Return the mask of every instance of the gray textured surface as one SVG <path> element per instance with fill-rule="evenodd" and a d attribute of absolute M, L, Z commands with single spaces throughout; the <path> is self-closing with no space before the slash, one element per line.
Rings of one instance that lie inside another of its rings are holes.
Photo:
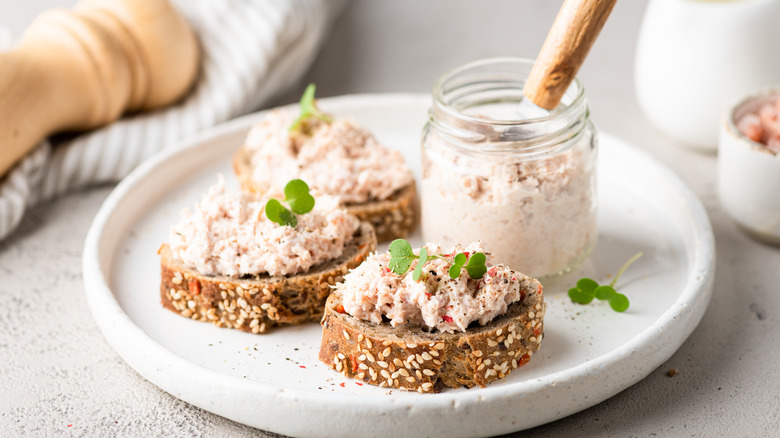
<path fill-rule="evenodd" d="M 716 283 L 711 304 L 699 327 L 672 358 L 639 383 L 591 409 L 526 432 L 521 436 L 772 436 L 780 427 L 780 353 L 777 347 L 780 333 L 780 249 L 756 243 L 741 233 L 719 207 L 716 194 L 716 157 L 692 152 L 661 136 L 642 116 L 633 93 L 633 54 L 639 25 L 646 1 L 625 1 L 618 4 L 579 76 L 587 87 L 593 118 L 599 129 L 621 137 L 650 152 L 678 173 L 704 201 L 713 223 L 718 251 Z M 232 422 L 195 408 L 157 389 L 124 364 L 102 338 L 86 306 L 81 277 L 81 249 L 90 221 L 110 190 L 105 187 L 74 194 L 33 210 L 16 233 L 0 245 L 0 435 L 64 436 L 274 436 Z M 476 2 L 466 0 L 404 1 L 359 0 L 352 3 L 306 79 L 318 82 L 320 96 L 365 92 L 426 91 L 441 72 L 476 58 L 499 55 L 535 56 L 561 2 L 539 0 Z M 39 4 L 64 4 L 68 1 L 47 0 L 23 6 L 9 2 L 0 5 L 0 20 L 13 20 L 11 28 L 21 29 Z M 665 374 L 671 368 L 679 370 L 673 378 Z"/>

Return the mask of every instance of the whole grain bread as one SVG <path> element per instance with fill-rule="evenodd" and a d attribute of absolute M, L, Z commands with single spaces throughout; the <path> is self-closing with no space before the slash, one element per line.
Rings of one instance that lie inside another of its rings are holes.
<path fill-rule="evenodd" d="M 387 241 L 408 236 L 414 229 L 418 221 L 419 214 L 418 209 L 416 185 L 413 181 L 410 185 L 403 187 L 384 200 L 376 200 L 363 203 L 342 205 L 348 212 L 356 216 L 362 221 L 370 223 L 374 227 L 378 242 Z M 243 190 L 255 193 L 263 193 L 264 189 L 258 186 L 252 177 L 251 155 L 243 146 L 233 157 L 232 166 Z"/>
<path fill-rule="evenodd" d="M 343 311 L 341 295 L 337 288 L 328 299 L 322 321 L 323 334 L 319 355 L 320 360 L 343 375 L 374 385 L 429 393 L 438 392 L 444 387 L 483 386 L 492 381 L 504 377 L 513 370 L 527 363 L 539 348 L 543 337 L 543 320 L 545 308 L 541 283 L 524 275 L 521 281 L 521 300 L 510 305 L 506 313 L 483 326 L 474 323 L 463 333 L 425 332 L 421 326 L 408 324 L 393 327 L 388 323 L 376 324 L 355 318 Z"/>
<path fill-rule="evenodd" d="M 297 324 L 322 318 L 324 306 L 332 285 L 342 280 L 345 273 L 358 265 L 377 248 L 375 234 L 370 225 L 363 222 L 346 246 L 340 257 L 313 267 L 306 272 L 291 276 L 278 276 L 260 275 L 249 278 L 239 278 L 224 276 L 206 276 L 175 261 L 168 245 L 164 244 L 159 251 L 161 258 L 161 301 L 164 307 L 185 317 L 200 321 L 211 322 L 220 327 L 227 327 L 253 333 L 264 333 L 274 326 Z"/>

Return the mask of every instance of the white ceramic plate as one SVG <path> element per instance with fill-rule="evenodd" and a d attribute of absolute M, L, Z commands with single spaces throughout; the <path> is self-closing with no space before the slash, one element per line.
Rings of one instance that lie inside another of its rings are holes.
<path fill-rule="evenodd" d="M 229 161 L 252 123 L 264 116 L 258 113 L 224 124 L 173 151 L 159 155 L 140 166 L 115 189 L 97 214 L 86 241 L 83 261 L 86 292 L 93 315 L 109 343 L 127 363 L 154 384 L 184 401 L 244 424 L 279 433 L 300 436 L 484 436 L 506 433 L 542 424 L 590 407 L 639 381 L 671 356 L 699 323 L 710 298 L 714 273 L 714 244 L 709 220 L 699 200 L 675 175 L 645 153 L 602 133 L 599 163 L 599 242 L 590 259 L 576 272 L 545 284 L 545 298 L 549 304 L 543 344 L 529 364 L 484 388 L 446 390 L 439 394 L 416 394 L 359 384 L 333 371 L 317 361 L 321 330 L 318 324 L 276 330 L 266 335 L 254 335 L 189 320 L 162 308 L 159 302 L 159 257 L 155 254 L 183 207 L 193 206 L 220 173 L 236 188 Z M 358 95 L 320 100 L 321 107 L 337 115 L 353 117 L 376 134 L 382 143 L 401 150 L 419 178 L 419 141 L 430 100 L 426 95 Z M 630 309 L 621 315 L 612 311 L 606 303 L 572 304 L 565 293 L 583 274 L 604 281 L 638 250 L 646 254 L 625 273 L 617 287 L 632 300 Z M 411 243 L 420 243 L 418 233 Z"/>

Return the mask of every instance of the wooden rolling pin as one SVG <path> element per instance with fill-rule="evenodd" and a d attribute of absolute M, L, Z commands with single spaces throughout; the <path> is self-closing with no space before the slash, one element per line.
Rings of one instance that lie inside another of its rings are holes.
<path fill-rule="evenodd" d="M 167 0 L 82 0 L 71 10 L 52 10 L 43 13 L 30 25 L 15 50 L 0 55 L 0 178 L 31 149 L 43 139 L 56 132 L 89 130 L 118 119 L 124 113 L 154 109 L 177 101 L 190 89 L 198 73 L 199 49 L 196 37 L 189 24 Z"/>
<path fill-rule="evenodd" d="M 557 106 L 585 59 L 591 47 L 611 12 L 616 0 L 566 0 L 560 10 L 534 64 L 524 87 L 524 95 L 540 107 L 551 110 Z"/>

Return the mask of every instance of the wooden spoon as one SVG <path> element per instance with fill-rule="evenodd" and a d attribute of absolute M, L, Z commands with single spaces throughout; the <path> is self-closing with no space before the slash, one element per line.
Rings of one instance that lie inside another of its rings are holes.
<path fill-rule="evenodd" d="M 538 106 L 550 110 L 555 109 L 577 73 L 587 54 L 611 12 L 616 0 L 565 0 L 548 34 L 524 87 L 524 95 Z"/>
<path fill-rule="evenodd" d="M 40 141 L 55 132 L 93 129 L 117 119 L 125 112 L 142 111 L 161 107 L 180 99 L 191 87 L 197 75 L 199 62 L 199 49 L 196 37 L 185 18 L 166 0 L 81 0 L 73 10 L 51 10 L 43 13 L 30 25 L 16 49 L 0 55 L 0 177 Z"/>

